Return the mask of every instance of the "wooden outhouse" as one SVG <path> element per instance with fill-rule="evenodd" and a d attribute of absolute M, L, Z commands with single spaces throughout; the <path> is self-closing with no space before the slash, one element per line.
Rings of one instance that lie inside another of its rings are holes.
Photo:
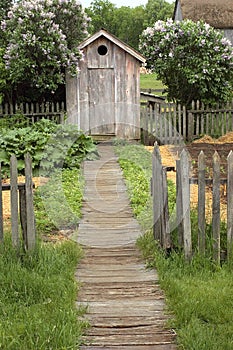
<path fill-rule="evenodd" d="M 100 139 L 104 139 L 112 137 L 132 139 L 140 139 L 140 65 L 146 61 L 142 55 L 110 33 L 103 29 L 98 32 L 80 44 L 80 49 L 82 49 L 84 54 L 84 59 L 80 61 L 80 72 L 77 77 L 73 77 L 67 76 L 66 81 L 67 107 L 68 123 L 77 124 L 81 130 Z"/>

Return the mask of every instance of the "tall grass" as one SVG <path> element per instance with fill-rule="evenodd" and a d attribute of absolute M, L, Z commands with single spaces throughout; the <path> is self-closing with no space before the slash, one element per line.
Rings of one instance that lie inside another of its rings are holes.
<path fill-rule="evenodd" d="M 76 310 L 75 302 L 77 295 L 78 287 L 74 279 L 74 272 L 79 260 L 82 255 L 81 250 L 75 243 L 66 241 L 60 244 L 39 244 L 36 250 L 33 254 L 25 254 L 19 255 L 12 247 L 9 237 L 7 237 L 4 243 L 0 247 L 0 349 L 15 350 L 21 349 L 30 350 L 61 349 L 77 349 L 81 341 L 81 334 L 86 325 L 80 320 L 83 310 Z"/>
<path fill-rule="evenodd" d="M 78 295 L 78 284 L 74 277 L 78 262 L 82 256 L 82 249 L 78 244 L 71 241 L 61 241 L 57 243 L 45 243 L 40 239 L 58 229 L 52 221 L 59 222 L 68 227 L 75 225 L 80 215 L 82 196 L 82 181 L 78 170 L 65 170 L 62 175 L 62 182 L 57 182 L 57 173 L 41 190 L 36 192 L 35 201 L 35 208 L 38 239 L 36 250 L 32 253 L 16 252 L 11 243 L 10 233 L 6 234 L 4 243 L 0 245 L 0 349 L 15 350 L 57 350 L 75 350 L 80 348 L 82 334 L 87 326 L 86 322 L 81 319 L 85 310 L 75 306 Z M 51 207 L 54 199 L 66 198 L 65 204 L 61 201 L 54 206 L 58 209 L 47 214 L 40 195 L 49 193 Z M 51 213 L 57 216 L 52 218 Z M 61 195 L 63 189 L 63 197 Z"/>
<path fill-rule="evenodd" d="M 138 240 L 138 244 L 146 261 L 151 268 L 157 268 L 159 275 L 160 284 L 165 293 L 169 313 L 171 314 L 170 326 L 176 330 L 177 334 L 177 341 L 180 349 L 189 350 L 228 350 L 233 349 L 233 283 L 232 262 L 224 263 L 221 267 L 216 265 L 209 256 L 203 257 L 196 254 L 190 263 L 186 262 L 182 253 L 174 251 L 168 256 L 164 255 L 154 240 L 152 235 L 151 226 L 147 226 L 147 232 Z M 146 162 L 151 162 L 145 149 L 140 146 L 126 145 L 128 146 L 117 146 L 116 150 L 120 158 L 120 165 L 123 160 L 123 171 L 130 189 L 130 195 L 138 205 L 145 201 L 146 195 L 149 202 L 150 194 L 146 186 L 141 186 L 140 190 L 134 185 L 138 176 L 143 183 L 142 176 L 147 184 L 149 180 L 149 171 L 140 171 L 143 169 L 150 169 L 150 165 Z M 135 210 L 135 215 L 139 218 L 140 222 L 146 223 L 144 229 L 149 221 L 142 219 L 148 216 L 148 211 L 152 212 L 152 208 L 148 206 L 138 214 Z M 174 185 L 170 184 L 169 187 L 170 198 L 174 201 Z M 195 229 L 195 222 L 196 218 L 193 213 L 193 229 Z M 135 169 L 141 169 L 138 173 Z M 222 229 L 225 229 L 223 224 Z"/>

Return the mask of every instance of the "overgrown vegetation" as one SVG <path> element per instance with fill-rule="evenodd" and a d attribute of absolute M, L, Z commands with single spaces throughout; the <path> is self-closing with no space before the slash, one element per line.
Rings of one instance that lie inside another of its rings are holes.
<path fill-rule="evenodd" d="M 51 234 L 59 229 L 75 229 L 81 217 L 81 211 L 83 188 L 83 181 L 79 169 L 64 169 L 63 171 L 55 172 L 46 184 L 38 188 L 34 196 L 35 211 L 38 234 L 42 235 Z"/>
<path fill-rule="evenodd" d="M 5 237 L 4 243 L 0 245 L 0 313 L 1 317 L 0 338 L 0 349 L 14 350 L 19 349 L 36 350 L 63 349 L 76 349 L 80 348 L 82 334 L 88 325 L 82 318 L 86 309 L 75 307 L 78 294 L 78 285 L 74 277 L 78 262 L 82 256 L 82 249 L 77 243 L 62 239 L 58 233 L 59 229 L 75 229 L 81 216 L 81 208 L 83 184 L 81 173 L 79 167 L 82 160 L 86 157 L 92 156 L 96 149 L 91 138 L 86 136 L 74 127 L 64 125 L 58 126 L 52 122 L 43 120 L 31 126 L 27 126 L 27 119 L 17 117 L 17 122 L 9 124 L 9 120 L 2 120 L 0 136 L 1 148 L 5 145 L 1 157 L 5 155 L 4 170 L 8 171 L 9 158 L 12 153 L 16 154 L 18 159 L 22 160 L 25 153 L 29 151 L 32 156 L 34 170 L 41 169 L 40 162 L 44 158 L 52 163 L 42 169 L 42 173 L 49 172 L 50 177 L 44 179 L 46 184 L 36 189 L 34 198 L 37 234 L 37 243 L 35 251 L 29 253 L 24 251 L 18 252 L 12 248 L 10 233 L 4 232 Z M 58 243 L 44 243 L 51 240 Z M 23 169 L 23 164 L 19 163 L 19 168 Z"/>
<path fill-rule="evenodd" d="M 31 254 L 24 254 L 19 256 L 12 247 L 9 237 L 6 237 L 4 244 L 0 244 L 0 313 L 1 317 L 0 338 L 0 349 L 16 350 L 17 349 L 37 350 L 62 349 L 78 349 L 81 341 L 81 334 L 83 330 L 87 325 L 80 319 L 85 310 L 77 310 L 75 303 L 78 289 L 74 279 L 74 272 L 78 262 L 82 254 L 81 249 L 73 242 L 64 242 L 60 244 L 39 244 L 36 251 Z"/>
<path fill-rule="evenodd" d="M 220 267 L 215 264 L 208 256 L 200 257 L 197 253 L 190 263 L 185 262 L 183 254 L 174 250 L 169 256 L 165 256 L 156 243 L 153 238 L 151 227 L 151 219 L 148 220 L 148 212 L 152 212 L 150 205 L 150 194 L 146 185 L 136 187 L 138 177 L 138 184 L 144 183 L 148 184 L 150 177 L 151 157 L 146 150 L 142 146 L 126 145 L 116 145 L 116 151 L 120 158 L 120 160 L 129 190 L 132 203 L 136 203 L 135 208 L 142 206 L 142 211 L 134 211 L 146 233 L 138 240 L 138 244 L 149 266 L 158 270 L 161 286 L 165 292 L 169 311 L 171 314 L 170 326 L 176 330 L 178 343 L 181 349 L 191 350 L 217 350 L 221 349 L 228 350 L 232 349 L 233 337 L 232 339 L 233 329 L 233 283 L 232 266 L 231 262 L 225 263 Z M 174 186 L 169 182 L 170 209 L 174 205 L 175 201 Z M 192 219 L 193 228 L 196 228 L 195 219 L 194 215 Z M 225 229 L 223 224 L 221 232 L 225 233 Z M 143 208 L 144 203 L 148 204 Z"/>
<path fill-rule="evenodd" d="M 43 119 L 29 126 L 25 126 L 26 121 L 24 117 L 16 118 L 6 118 L 1 121 L 0 140 L 0 161 L 2 164 L 2 171 L 8 174 L 11 154 L 15 154 L 18 160 L 18 168 L 20 172 L 24 167 L 24 155 L 28 152 L 32 158 L 32 166 L 35 173 L 40 171 L 40 175 L 47 175 L 56 168 L 78 168 L 84 158 L 91 158 L 96 156 L 96 147 L 91 138 L 79 130 L 77 126 L 66 124 L 62 125 L 58 125 L 54 122 L 46 119 Z M 19 120 L 16 126 L 14 120 Z"/>

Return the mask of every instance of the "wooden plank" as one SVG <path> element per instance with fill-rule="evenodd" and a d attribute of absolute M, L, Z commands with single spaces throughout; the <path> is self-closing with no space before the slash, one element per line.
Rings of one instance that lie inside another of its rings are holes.
<path fill-rule="evenodd" d="M 2 173 L 1 162 L 0 165 L 0 242 L 3 242 L 4 237 L 3 224 L 3 206 L 2 189 Z"/>
<path fill-rule="evenodd" d="M 231 150 L 230 152 L 227 159 L 227 168 L 228 166 L 227 175 L 227 254 L 229 260 L 232 256 L 233 250 L 233 153 Z"/>
<path fill-rule="evenodd" d="M 86 346 L 84 345 L 79 349 L 84 350 L 152 350 L 152 349 L 151 345 L 132 345 L 134 346 L 127 345 L 123 345 L 117 346 L 111 345 L 110 347 L 106 346 L 102 347 L 103 346 L 92 345 Z M 153 350 L 174 350 L 176 349 L 176 345 L 167 343 L 165 344 L 154 344 L 153 346 Z"/>
<path fill-rule="evenodd" d="M 16 155 L 12 155 L 10 159 L 10 183 L 11 189 L 10 193 L 11 205 L 11 220 L 12 240 L 13 246 L 18 249 L 20 245 L 19 237 L 18 222 L 18 192 L 17 181 L 18 177 L 17 164 L 17 160 L 15 156 Z"/>
<path fill-rule="evenodd" d="M 184 244 L 184 248 L 185 256 L 186 260 L 190 260 L 192 256 L 192 244 L 191 229 L 190 208 L 190 195 L 189 174 L 190 173 L 189 158 L 188 153 L 184 148 L 181 153 L 180 160 L 181 179 L 182 187 L 181 191 L 182 195 L 182 210 L 183 222 Z"/>
<path fill-rule="evenodd" d="M 25 183 L 26 205 L 27 231 L 26 244 L 27 248 L 29 251 L 34 249 L 35 248 L 36 240 L 35 219 L 34 213 L 33 196 L 33 192 L 32 171 L 32 162 L 31 158 L 29 154 L 25 154 Z"/>
<path fill-rule="evenodd" d="M 180 159 L 176 160 L 176 219 L 178 238 L 178 242 L 179 248 L 184 248 L 184 234 L 183 227 L 184 229 L 183 222 L 183 216 L 182 207 L 183 209 L 182 202 L 182 189 L 181 172 Z"/>
<path fill-rule="evenodd" d="M 23 244 L 25 251 L 27 248 L 27 223 L 26 206 L 26 194 L 25 187 L 19 191 L 19 197 L 20 215 L 20 221 L 22 230 Z"/>
<path fill-rule="evenodd" d="M 198 248 L 200 253 L 204 255 L 205 253 L 205 202 L 205 171 L 206 167 L 205 156 L 203 152 L 204 151 L 201 151 L 198 157 Z"/>
<path fill-rule="evenodd" d="M 218 263 L 220 263 L 220 159 L 219 155 L 216 151 L 213 156 L 213 194 L 212 215 L 212 220 L 213 240 L 213 259 Z"/>
<path fill-rule="evenodd" d="M 153 207 L 153 227 L 154 237 L 162 246 L 163 226 L 162 228 L 163 222 L 162 214 L 163 210 L 163 206 L 162 185 L 162 164 L 161 157 L 158 145 L 156 143 L 152 154 L 152 185 Z"/>

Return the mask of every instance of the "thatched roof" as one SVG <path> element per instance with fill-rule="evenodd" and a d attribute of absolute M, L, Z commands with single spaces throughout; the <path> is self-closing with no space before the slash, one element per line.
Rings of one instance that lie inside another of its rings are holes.
<path fill-rule="evenodd" d="M 220 29 L 233 28 L 233 0 L 176 0 L 175 8 L 175 12 L 179 2 L 181 7 L 183 19 L 190 19 L 194 21 L 203 20 L 212 26 Z"/>

